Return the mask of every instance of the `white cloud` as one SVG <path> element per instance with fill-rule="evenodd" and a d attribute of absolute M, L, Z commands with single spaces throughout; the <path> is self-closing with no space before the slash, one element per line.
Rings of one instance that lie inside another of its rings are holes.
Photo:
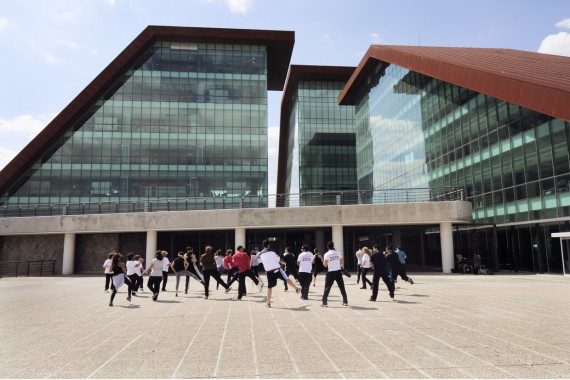
<path fill-rule="evenodd" d="M 11 120 L 0 119 L 0 134 L 5 133 L 15 133 L 24 134 L 31 138 L 35 137 L 48 123 L 44 120 L 37 119 L 29 115 L 23 115 L 15 118 Z"/>
<path fill-rule="evenodd" d="M 377 44 L 381 41 L 380 36 L 380 35 L 376 33 L 372 33 L 370 36 L 370 41 L 371 39 L 372 44 Z"/>
<path fill-rule="evenodd" d="M 570 18 L 567 18 L 560 21 L 555 24 L 556 27 L 562 29 L 570 29 Z"/>
<path fill-rule="evenodd" d="M 238 13 L 245 14 L 251 9 L 253 2 L 253 0 L 227 0 L 227 4 L 229 8 L 232 13 Z"/>
<path fill-rule="evenodd" d="M 547 36 L 543 39 L 539 48 L 537 52 L 541 53 L 565 56 L 570 56 L 570 33 L 562 31 L 556 34 L 551 34 Z M 570 18 L 566 18 L 557 22 L 554 26 L 560 29 L 570 29 Z"/>
<path fill-rule="evenodd" d="M 3 18 L 0 18 L 0 30 L 5 29 L 7 28 L 8 24 L 7 20 Z"/>
<path fill-rule="evenodd" d="M 29 115 L 22 115 L 10 120 L 0 119 L 0 171 L 7 164 L 44 128 L 48 121 L 35 118 Z"/>
<path fill-rule="evenodd" d="M 43 59 L 48 63 L 53 64 L 60 64 L 64 63 L 64 61 L 51 53 L 47 52 L 44 52 L 42 55 Z"/>
<path fill-rule="evenodd" d="M 570 33 L 566 32 L 560 32 L 558 33 L 549 35 L 543 39 L 540 46 L 538 50 L 539 53 L 551 54 L 565 56 L 570 56 Z"/>

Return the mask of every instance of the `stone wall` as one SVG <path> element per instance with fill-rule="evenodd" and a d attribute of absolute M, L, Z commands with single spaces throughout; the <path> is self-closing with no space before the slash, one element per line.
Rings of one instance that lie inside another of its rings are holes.
<path fill-rule="evenodd" d="M 104 269 L 102 268 L 103 262 L 107 259 L 108 253 L 115 251 L 119 251 L 119 234 L 113 233 L 106 234 L 80 234 L 76 235 L 75 255 L 75 260 L 74 273 L 79 274 L 88 274 L 103 273 Z"/>
<path fill-rule="evenodd" d="M 62 263 L 64 239 L 64 235 L 59 234 L 49 235 L 28 235 L 0 236 L 0 262 L 13 261 L 50 260 L 56 260 L 55 265 L 55 274 L 61 274 L 62 270 Z"/>

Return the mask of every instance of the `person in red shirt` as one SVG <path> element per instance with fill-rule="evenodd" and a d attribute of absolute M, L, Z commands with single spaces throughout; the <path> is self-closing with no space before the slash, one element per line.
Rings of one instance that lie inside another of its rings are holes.
<path fill-rule="evenodd" d="M 227 279 L 226 281 L 228 285 L 229 286 L 238 279 L 238 275 L 239 275 L 237 266 L 234 264 L 233 259 L 233 250 L 229 249 L 226 251 L 226 255 L 223 260 L 223 265 L 226 270 L 227 270 Z"/>
<path fill-rule="evenodd" d="M 232 256 L 234 264 L 238 266 L 239 276 L 238 295 L 237 300 L 241 300 L 242 296 L 246 294 L 246 277 L 248 277 L 254 282 L 258 289 L 258 292 L 262 290 L 264 284 L 258 280 L 251 269 L 251 260 L 249 255 L 244 249 L 241 245 L 237 247 L 237 252 Z"/>

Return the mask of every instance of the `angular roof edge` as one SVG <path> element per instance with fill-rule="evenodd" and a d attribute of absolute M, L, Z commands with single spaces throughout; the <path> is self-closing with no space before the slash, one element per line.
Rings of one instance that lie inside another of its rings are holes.
<path fill-rule="evenodd" d="M 516 104 L 556 118 L 570 121 L 570 57 L 553 55 L 508 49 L 410 46 L 372 45 L 368 50 L 339 96 L 339 104 L 355 104 L 358 90 L 378 63 L 383 62 L 400 66 L 416 72 L 490 96 Z"/>
<path fill-rule="evenodd" d="M 291 65 L 289 71 L 282 97 L 280 116 L 280 122 L 277 179 L 277 194 L 281 194 L 285 193 L 285 178 L 287 163 L 287 148 L 289 129 L 289 115 L 294 102 L 294 95 L 300 81 L 326 81 L 345 82 L 350 78 L 356 67 L 335 66 L 297 65 Z"/>
<path fill-rule="evenodd" d="M 194 40 L 207 43 L 238 43 L 258 45 L 265 45 L 267 49 L 267 85 L 269 90 L 282 90 L 285 82 L 295 40 L 295 31 L 283 31 L 238 29 L 159 26 L 151 26 L 147 27 L 90 83 L 13 159 L 0 171 L 0 195 L 4 194 L 15 179 L 19 179 L 41 156 L 45 150 L 52 146 L 84 113 L 88 111 L 135 62 L 145 52 L 157 41 L 164 39 L 176 41 L 190 41 Z"/>

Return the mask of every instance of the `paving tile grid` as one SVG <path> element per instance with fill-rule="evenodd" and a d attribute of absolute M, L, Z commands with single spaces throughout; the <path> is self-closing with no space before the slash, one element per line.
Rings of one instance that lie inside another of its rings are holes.
<path fill-rule="evenodd" d="M 104 292 L 104 276 L 0 278 L 0 378 L 570 378 L 570 277 L 543 275 L 520 275 L 500 274 L 485 276 L 410 273 L 415 285 L 399 280 L 394 301 L 390 299 L 382 283 L 377 302 L 368 301 L 371 291 L 361 289 L 354 276 L 345 279 L 350 307 L 343 307 L 339 289 L 333 285 L 327 308 L 320 307 L 325 275 L 317 277 L 317 286 L 311 287 L 308 301 L 301 300 L 293 290 L 285 292 L 281 283 L 273 290 L 272 309 L 265 308 L 265 290 L 259 294 L 248 279 L 248 295 L 237 301 L 237 286 L 228 294 L 212 285 L 209 299 L 203 299 L 203 287 L 192 279 L 188 294 L 174 294 L 175 278 L 170 276 L 166 292 L 161 292 L 156 303 L 147 289 L 127 303 L 125 287 L 121 288 L 112 307 L 108 306 L 109 294 Z"/>

